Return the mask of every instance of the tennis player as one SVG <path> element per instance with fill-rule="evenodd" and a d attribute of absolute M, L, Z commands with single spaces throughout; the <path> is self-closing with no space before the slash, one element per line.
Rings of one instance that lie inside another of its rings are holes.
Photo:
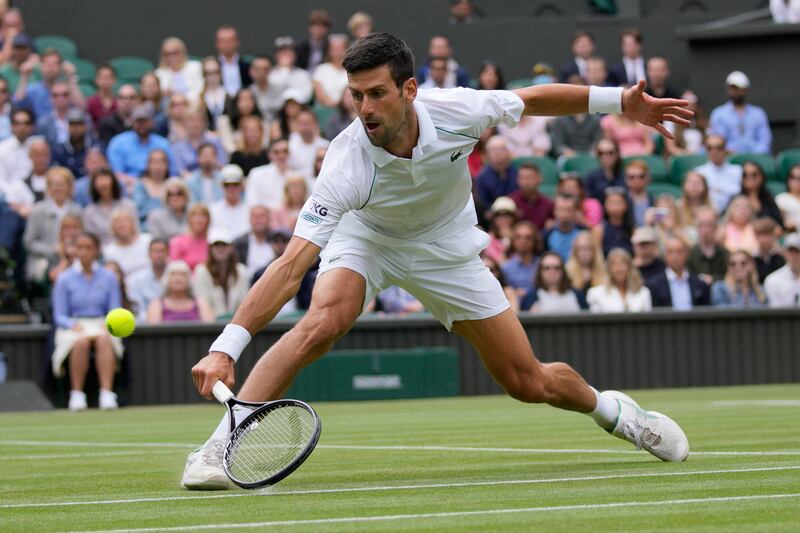
<path fill-rule="evenodd" d="M 501 123 L 513 128 L 523 115 L 553 116 L 586 113 L 623 113 L 671 138 L 662 121 L 688 125 L 688 101 L 652 98 L 644 93 L 645 82 L 627 89 L 548 84 L 508 91 L 479 91 L 463 88 L 418 91 L 412 53 L 403 41 L 387 33 L 374 33 L 355 42 L 346 53 L 344 65 L 358 118 L 332 141 L 311 195 L 302 210 L 293 236 L 283 256 L 273 262 L 250 291 L 233 318 L 191 373 L 201 395 L 208 398 L 217 379 L 234 386 L 234 364 L 253 335 L 265 326 L 297 291 L 307 269 L 321 256 L 321 262 L 309 312 L 260 358 L 237 395 L 241 400 L 260 401 L 278 398 L 286 391 L 299 370 L 330 350 L 335 341 L 346 333 L 378 290 L 394 283 L 410 292 L 447 328 L 471 342 L 496 381 L 515 399 L 585 413 L 611 434 L 627 440 L 665 461 L 684 461 L 689 451 L 688 441 L 678 424 L 662 414 L 642 410 L 629 396 L 611 390 L 599 393 L 566 363 L 543 364 L 537 360 L 517 316 L 511 310 L 499 283 L 479 259 L 479 252 L 489 244 L 489 237 L 478 228 L 466 159 L 483 130 Z M 222 467 L 222 452 L 229 425 L 225 417 L 207 442 L 188 458 L 182 484 L 189 489 L 225 489 L 229 485 Z"/>

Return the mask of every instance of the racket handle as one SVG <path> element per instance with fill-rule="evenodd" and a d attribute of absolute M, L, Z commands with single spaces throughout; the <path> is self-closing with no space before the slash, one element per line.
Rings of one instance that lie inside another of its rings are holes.
<path fill-rule="evenodd" d="M 212 389 L 212 393 L 219 402 L 223 404 L 227 403 L 228 400 L 234 396 L 233 392 L 221 381 L 217 381 Z"/>

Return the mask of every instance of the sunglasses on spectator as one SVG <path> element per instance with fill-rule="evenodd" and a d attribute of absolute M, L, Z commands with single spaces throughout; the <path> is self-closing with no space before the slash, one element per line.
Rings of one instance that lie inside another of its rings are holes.
<path fill-rule="evenodd" d="M 615 155 L 616 155 L 616 152 L 612 150 L 607 151 L 599 150 L 597 152 L 598 156 Z"/>
<path fill-rule="evenodd" d="M 270 150 L 275 153 L 287 153 L 289 152 L 288 148 L 279 149 L 275 148 L 275 149 Z"/>
<path fill-rule="evenodd" d="M 52 95 L 54 97 L 67 97 L 69 96 L 69 92 L 53 92 Z"/>
<path fill-rule="evenodd" d="M 743 175 L 743 177 L 749 178 L 754 177 L 756 178 L 761 177 L 761 174 L 757 172 L 744 172 Z"/>
<path fill-rule="evenodd" d="M 726 146 L 722 145 L 708 145 L 707 144 L 706 149 L 710 151 L 715 150 L 724 150 Z"/>
<path fill-rule="evenodd" d="M 32 122 L 27 120 L 23 121 L 22 121 L 14 120 L 16 121 L 12 121 L 12 125 L 19 126 L 31 126 L 32 124 Z"/>
<path fill-rule="evenodd" d="M 730 261 L 729 264 L 729 266 L 734 267 L 742 267 L 747 266 L 748 263 L 745 261 Z"/>
<path fill-rule="evenodd" d="M 552 270 L 553 271 L 560 271 L 562 266 L 558 265 L 542 265 L 541 268 L 544 271 Z"/>
<path fill-rule="evenodd" d="M 168 191 L 167 193 L 167 197 L 184 196 L 184 192 L 179 190 L 175 190 L 173 191 Z"/>
<path fill-rule="evenodd" d="M 518 234 L 513 236 L 514 239 L 520 239 L 533 240 L 533 235 L 522 234 Z"/>
<path fill-rule="evenodd" d="M 626 175 L 626 179 L 646 179 L 646 175 L 644 174 L 635 174 L 629 173 L 627 174 Z"/>

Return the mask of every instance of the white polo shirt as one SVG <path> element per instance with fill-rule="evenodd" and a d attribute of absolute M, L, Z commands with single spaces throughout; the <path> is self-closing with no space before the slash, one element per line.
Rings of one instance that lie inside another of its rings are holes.
<path fill-rule="evenodd" d="M 371 144 L 361 122 L 357 119 L 332 141 L 311 195 L 301 211 L 294 234 L 324 248 L 334 231 L 378 241 L 385 236 L 389 245 L 397 239 L 429 244 L 471 228 L 478 222 L 471 193 L 472 183 L 466 160 L 484 129 L 502 123 L 513 128 L 518 122 L 524 109 L 524 101 L 512 91 L 478 91 L 464 88 L 420 90 L 414 103 L 420 130 L 418 143 L 413 149 L 411 159 L 399 158 Z"/>

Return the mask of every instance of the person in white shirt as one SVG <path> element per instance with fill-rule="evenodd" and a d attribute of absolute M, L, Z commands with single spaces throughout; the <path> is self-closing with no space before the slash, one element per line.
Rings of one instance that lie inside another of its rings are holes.
<path fill-rule="evenodd" d="M 250 75 L 252 79 L 252 83 L 249 88 L 256 100 L 257 105 L 264 119 L 265 123 L 270 123 L 276 116 L 283 103 L 283 96 L 280 90 L 269 83 L 269 78 L 272 68 L 272 59 L 266 55 L 259 55 L 254 58 L 250 66 Z"/>
<path fill-rule="evenodd" d="M 800 230 L 800 164 L 791 167 L 786 177 L 786 184 L 787 192 L 780 193 L 776 196 L 775 200 L 783 216 L 786 229 L 790 231 L 796 231 Z"/>
<path fill-rule="evenodd" d="M 225 230 L 232 240 L 246 234 L 250 231 L 249 218 L 249 209 L 243 197 L 243 186 L 244 174 L 241 168 L 236 165 L 227 165 L 221 170 L 223 191 L 223 198 L 210 204 L 211 222 L 211 231 L 218 229 Z"/>
<path fill-rule="evenodd" d="M 167 97 L 177 93 L 184 95 L 193 103 L 197 101 L 202 91 L 204 83 L 202 73 L 202 67 L 199 61 L 189 59 L 185 43 L 177 37 L 169 37 L 163 41 L 161 49 L 161 57 L 159 67 L 155 70 L 155 74 L 159 81 L 162 92 Z"/>
<path fill-rule="evenodd" d="M 341 34 L 335 34 L 328 37 L 327 61 L 319 65 L 314 71 L 312 78 L 316 104 L 332 108 L 338 106 L 344 92 L 347 87 L 347 75 L 342 63 L 348 44 L 348 36 Z"/>
<path fill-rule="evenodd" d="M 644 284 L 641 275 L 638 270 L 633 264 L 633 259 L 627 251 L 621 248 L 614 248 L 608 253 L 606 279 L 604 283 L 590 288 L 587 294 L 587 302 L 591 311 L 599 313 L 626 312 L 637 312 L 650 311 L 652 307 L 650 291 Z"/>
<path fill-rule="evenodd" d="M 709 157 L 709 161 L 694 169 L 706 179 L 712 204 L 717 213 L 723 213 L 732 198 L 741 193 L 742 166 L 727 162 L 727 154 L 725 138 L 718 135 L 709 135 L 706 139 L 705 147 Z"/>
<path fill-rule="evenodd" d="M 276 63 L 269 75 L 268 81 L 283 96 L 287 91 L 292 90 L 292 94 L 299 98 L 298 103 L 307 104 L 311 99 L 313 92 L 312 80 L 309 73 L 295 65 L 296 54 L 292 37 L 278 37 L 275 41 L 275 57 Z"/>
<path fill-rule="evenodd" d="M 283 192 L 287 176 L 294 170 L 290 165 L 290 153 L 288 139 L 277 139 L 271 143 L 268 152 L 270 163 L 252 169 L 249 173 L 245 193 L 248 205 L 264 205 L 271 209 L 276 209 L 281 206 L 283 199 Z"/>
<path fill-rule="evenodd" d="M 126 278 L 138 271 L 149 267 L 148 250 L 151 238 L 148 233 L 140 233 L 137 215 L 133 210 L 126 207 L 119 207 L 111 213 L 111 231 L 114 241 L 102 246 L 102 255 L 105 260 L 114 261 L 119 264 L 124 273 Z"/>
<path fill-rule="evenodd" d="M 25 108 L 20 108 L 12 112 L 11 119 L 11 127 L 12 135 L 0 142 L 0 181 L 24 180 L 32 172 L 32 164 L 28 154 L 29 147 L 38 137 L 34 137 L 35 123 L 34 117 L 31 111 Z"/>
<path fill-rule="evenodd" d="M 800 307 L 800 233 L 791 233 L 785 239 L 784 244 L 786 264 L 765 278 L 764 287 L 769 306 L 773 308 L 794 307 Z"/>
<path fill-rule="evenodd" d="M 211 398 L 211 388 L 219 381 L 234 385 L 233 365 L 253 334 L 267 324 L 299 289 L 303 276 L 321 253 L 320 267 L 308 313 L 258 361 L 237 396 L 243 400 L 259 401 L 279 396 L 302 366 L 321 356 L 349 329 L 379 289 L 395 284 L 411 293 L 447 328 L 466 338 L 479 351 L 486 367 L 511 396 L 524 402 L 543 403 L 587 414 L 613 434 L 636 443 L 664 460 L 681 461 L 688 455 L 688 442 L 679 426 L 665 416 L 639 410 L 631 398 L 616 392 L 597 393 L 567 363 L 540 364 L 516 315 L 511 309 L 500 284 L 478 256 L 490 239 L 478 227 L 466 157 L 487 127 L 516 124 L 523 114 L 551 115 L 592 112 L 623 112 L 669 136 L 661 123 L 662 119 L 688 123 L 684 101 L 643 97 L 644 83 L 628 89 L 549 84 L 509 91 L 479 91 L 463 88 L 418 92 L 411 51 L 403 41 L 387 33 L 373 33 L 350 46 L 344 61 L 358 118 L 334 140 L 287 249 L 260 277 L 209 352 L 192 370 L 194 383 L 203 396 Z M 221 455 L 229 428 L 224 419 L 207 443 L 189 456 L 182 483 L 190 489 L 226 488 L 230 485 L 222 467 Z"/>
<path fill-rule="evenodd" d="M 291 134 L 289 138 L 289 152 L 290 156 L 289 163 L 292 167 L 300 171 L 307 176 L 313 176 L 317 151 L 321 148 L 327 148 L 331 142 L 321 137 L 317 116 L 311 109 L 302 109 L 298 115 L 296 121 L 297 131 Z"/>

